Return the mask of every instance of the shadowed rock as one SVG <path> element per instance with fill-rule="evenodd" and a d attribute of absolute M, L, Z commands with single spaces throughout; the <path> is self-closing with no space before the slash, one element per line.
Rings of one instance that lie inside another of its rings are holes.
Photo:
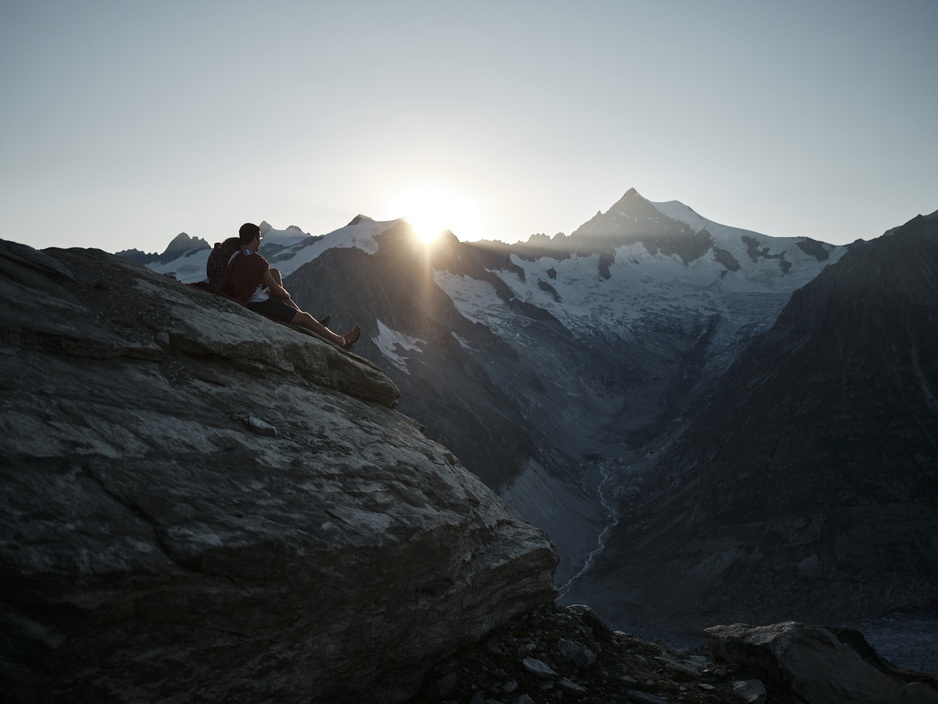
<path fill-rule="evenodd" d="M 879 658 L 858 632 L 847 629 L 835 629 L 788 622 L 766 626 L 754 627 L 743 624 L 723 625 L 706 629 L 711 657 L 715 662 L 727 662 L 755 672 L 772 687 L 792 692 L 810 704 L 913 702 L 922 704 L 938 702 L 938 690 L 933 688 L 934 678 L 905 676 L 891 668 Z"/>
<path fill-rule="evenodd" d="M 8 701 L 105 702 L 161 701 L 394 702 L 411 695 L 426 669 L 452 650 L 475 640 L 509 618 L 552 600 L 556 555 L 543 533 L 523 521 L 442 447 L 424 437 L 413 422 L 392 410 L 398 390 L 374 365 L 316 338 L 270 322 L 229 301 L 192 289 L 100 251 L 36 250 L 6 242 L 0 266 L 0 622 L 0 685 Z"/>

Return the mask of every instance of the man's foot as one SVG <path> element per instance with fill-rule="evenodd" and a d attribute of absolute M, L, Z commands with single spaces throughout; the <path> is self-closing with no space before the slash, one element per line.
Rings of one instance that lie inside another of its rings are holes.
<path fill-rule="evenodd" d="M 341 336 L 343 340 L 342 349 L 349 350 L 355 342 L 357 342 L 361 335 L 361 331 L 359 327 L 355 327 L 353 330 Z"/>
<path fill-rule="evenodd" d="M 331 322 L 331 315 L 327 315 L 324 317 L 317 320 L 323 325 L 323 326 L 328 328 Z"/>

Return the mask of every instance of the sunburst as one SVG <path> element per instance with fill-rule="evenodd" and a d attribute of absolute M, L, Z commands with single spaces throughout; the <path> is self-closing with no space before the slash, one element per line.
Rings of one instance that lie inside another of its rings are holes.
<path fill-rule="evenodd" d="M 461 239 L 476 239 L 479 234 L 479 218 L 478 209 L 467 199 L 453 192 L 437 186 L 421 186 L 405 192 L 396 198 L 393 204 L 396 213 L 401 213 L 413 228 L 418 238 L 425 242 L 431 242 L 443 232 L 450 230 Z"/>

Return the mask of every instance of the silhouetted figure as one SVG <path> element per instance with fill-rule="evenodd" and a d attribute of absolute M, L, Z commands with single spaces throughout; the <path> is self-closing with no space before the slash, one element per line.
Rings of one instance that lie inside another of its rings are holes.
<path fill-rule="evenodd" d="M 272 319 L 302 326 L 347 350 L 359 339 L 361 332 L 359 326 L 344 335 L 336 334 L 307 312 L 300 310 L 281 283 L 279 275 L 275 278 L 266 259 L 258 253 L 262 237 L 259 226 L 246 222 L 239 230 L 240 251 L 227 263 L 219 288 L 222 293 L 242 303 L 252 310 Z"/>

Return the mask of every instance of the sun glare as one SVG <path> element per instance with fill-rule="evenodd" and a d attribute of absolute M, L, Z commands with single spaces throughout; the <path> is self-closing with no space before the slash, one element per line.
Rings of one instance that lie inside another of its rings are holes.
<path fill-rule="evenodd" d="M 425 242 L 431 242 L 442 232 L 450 230 L 461 240 L 477 239 L 479 235 L 479 211 L 467 200 L 453 193 L 437 187 L 427 186 L 408 191 L 395 199 L 392 207 L 410 223 L 418 237 Z"/>

